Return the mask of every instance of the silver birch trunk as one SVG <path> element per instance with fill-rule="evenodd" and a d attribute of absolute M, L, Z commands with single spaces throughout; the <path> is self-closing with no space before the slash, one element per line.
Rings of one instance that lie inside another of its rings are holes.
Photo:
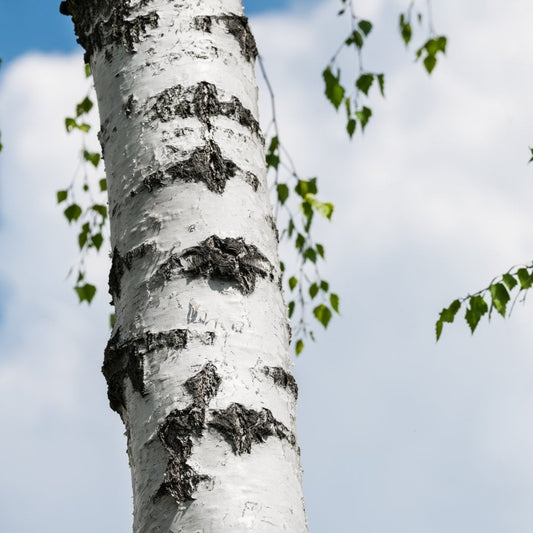
<path fill-rule="evenodd" d="M 301 485 L 301 471 L 295 435 L 296 384 L 290 372 L 289 327 L 281 290 L 276 231 L 267 190 L 263 139 L 259 130 L 254 62 L 257 51 L 239 0 L 69 0 L 61 4 L 61 12 L 72 16 L 79 41 L 92 68 L 101 121 L 100 137 L 107 174 L 113 257 L 109 285 L 116 312 L 116 323 L 106 350 L 103 368 L 111 406 L 125 422 L 134 498 L 134 532 L 232 533 L 243 532 L 307 532 Z"/>

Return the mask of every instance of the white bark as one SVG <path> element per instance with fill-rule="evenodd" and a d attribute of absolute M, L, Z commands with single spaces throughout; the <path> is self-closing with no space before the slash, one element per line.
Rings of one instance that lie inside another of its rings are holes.
<path fill-rule="evenodd" d="M 257 129 L 257 91 L 255 82 L 253 44 L 242 16 L 241 0 L 121 0 L 68 0 L 61 8 L 72 16 L 93 71 L 102 125 L 101 138 L 108 180 L 113 258 L 110 286 L 116 309 L 116 325 L 106 353 L 104 372 L 108 380 L 111 406 L 119 412 L 126 426 L 134 496 L 134 532 L 307 532 L 303 503 L 299 454 L 295 439 L 295 384 L 290 374 L 289 339 L 286 311 L 280 288 L 276 236 L 267 192 L 263 140 Z"/>

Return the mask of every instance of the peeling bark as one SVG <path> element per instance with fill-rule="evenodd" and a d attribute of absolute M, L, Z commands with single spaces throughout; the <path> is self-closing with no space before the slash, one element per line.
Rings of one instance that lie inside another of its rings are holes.
<path fill-rule="evenodd" d="M 236 284 L 242 294 L 249 294 L 254 291 L 257 277 L 273 280 L 273 268 L 266 257 L 253 245 L 246 244 L 242 238 L 223 238 L 213 235 L 198 245 L 185 250 L 181 256 L 180 263 L 186 272 L 193 276 L 200 276 L 205 278 L 232 282 Z"/>
<path fill-rule="evenodd" d="M 225 439 L 232 447 L 233 452 L 237 455 L 245 453 L 251 453 L 253 444 L 265 442 L 268 437 L 274 436 L 280 439 L 287 440 L 291 445 L 295 445 L 296 441 L 295 437 L 291 431 L 283 424 L 275 419 L 270 410 L 264 408 L 259 411 L 245 408 L 242 404 L 232 403 L 227 409 L 221 410 L 216 410 L 212 412 L 212 419 L 208 422 L 209 427 L 215 429 L 222 434 Z"/>

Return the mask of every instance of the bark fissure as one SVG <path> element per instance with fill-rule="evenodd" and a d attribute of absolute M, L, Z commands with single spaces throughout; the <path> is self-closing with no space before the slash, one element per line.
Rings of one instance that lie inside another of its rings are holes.
<path fill-rule="evenodd" d="M 156 499 L 166 494 L 172 497 L 179 504 L 194 500 L 193 495 L 202 481 L 207 481 L 209 476 L 200 474 L 187 462 L 192 453 L 194 443 L 193 439 L 200 440 L 205 429 L 206 409 L 209 403 L 218 391 L 221 379 L 214 364 L 209 362 L 194 376 L 185 382 L 185 387 L 193 398 L 193 403 L 184 409 L 172 411 L 165 419 L 158 432 L 159 439 L 169 455 L 169 459 L 162 483 L 154 497 Z"/>
<path fill-rule="evenodd" d="M 95 51 L 106 49 L 106 59 L 111 59 L 110 52 L 110 45 L 120 46 L 129 53 L 135 52 L 135 45 L 140 42 L 149 28 L 154 29 L 158 27 L 159 15 L 154 11 L 132 18 L 133 9 L 129 0 L 94 0 L 90 2 L 83 0 L 67 0 L 60 3 L 60 13 L 72 16 L 78 43 L 85 49 L 84 61 L 88 64 Z M 137 9 L 148 5 L 147 0 L 142 0 L 133 7 Z"/>
<path fill-rule="evenodd" d="M 256 135 L 260 135 L 260 126 L 250 110 L 244 107 L 240 100 L 234 96 L 228 101 L 220 101 L 215 85 L 203 81 L 193 86 L 185 87 L 179 85 L 168 88 L 150 99 L 153 103 L 149 104 L 150 108 L 148 118 L 152 121 L 156 119 L 162 122 L 168 122 L 176 117 L 185 118 L 197 117 L 208 129 L 212 128 L 211 119 L 217 116 L 222 116 L 234 120 L 251 131 Z M 130 96 L 125 108 L 126 113 L 131 115 L 133 101 Z"/>
<path fill-rule="evenodd" d="M 288 390 L 297 400 L 298 397 L 298 387 L 295 379 L 292 374 L 280 367 L 272 367 L 265 366 L 263 369 L 264 374 L 270 377 L 276 385 Z"/>
<path fill-rule="evenodd" d="M 155 333 L 147 332 L 137 337 L 127 340 L 122 340 L 120 329 L 118 329 L 108 342 L 104 354 L 104 361 L 102 370 L 108 385 L 108 398 L 112 409 L 120 414 L 121 409 L 125 407 L 124 383 L 125 377 L 130 379 L 133 389 L 142 395 L 146 395 L 145 384 L 145 356 L 150 352 L 164 348 L 179 351 L 186 347 L 191 334 L 187 329 L 176 329 Z"/>
<path fill-rule="evenodd" d="M 196 246 L 186 249 L 179 258 L 179 263 L 185 272 L 192 276 L 199 276 L 208 279 L 230 282 L 236 284 L 242 294 L 251 294 L 255 288 L 257 277 L 273 280 L 273 267 L 266 257 L 254 245 L 245 243 L 243 238 L 223 238 L 213 235 Z"/>
<path fill-rule="evenodd" d="M 232 403 L 229 407 L 223 410 L 213 410 L 208 426 L 218 431 L 231 446 L 234 454 L 239 455 L 246 453 L 251 453 L 252 445 L 265 442 L 267 438 L 273 436 L 283 440 L 287 440 L 291 445 L 295 445 L 296 441 L 294 434 L 282 423 L 276 420 L 269 409 L 264 408 L 259 411 L 249 409 L 238 403 Z"/>

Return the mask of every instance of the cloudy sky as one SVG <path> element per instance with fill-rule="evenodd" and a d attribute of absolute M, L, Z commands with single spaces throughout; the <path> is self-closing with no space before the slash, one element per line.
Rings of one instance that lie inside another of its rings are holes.
<path fill-rule="evenodd" d="M 374 116 L 364 136 L 348 142 L 343 122 L 324 99 L 320 73 L 348 29 L 336 16 L 338 1 L 294 2 L 248 2 L 248 12 L 276 94 L 281 134 L 302 175 L 320 177 L 322 196 L 337 205 L 333 221 L 318 228 L 329 258 L 322 271 L 341 296 L 342 313 L 294 363 L 300 387 L 299 426 L 307 510 L 312 533 L 472 533 L 531 533 L 533 524 L 533 336 L 531 304 L 517 305 L 509 321 L 496 316 L 471 336 L 464 322 L 447 327 L 436 345 L 433 325 L 440 309 L 457 297 L 478 289 L 512 265 L 531 261 L 533 236 L 531 208 L 533 168 L 526 163 L 533 141 L 533 5 L 525 0 L 433 0 L 435 28 L 449 37 L 448 53 L 430 79 L 403 46 L 396 31 L 397 15 L 408 0 L 357 0 L 357 13 L 376 23 L 364 58 L 367 69 L 386 72 L 386 99 L 373 98 Z M 55 191 L 69 183 L 76 169 L 79 141 L 64 134 L 63 121 L 88 87 L 68 20 L 58 14 L 55 0 L 0 1 L 0 126 L 4 148 L 0 158 L 0 413 L 0 531 L 8 533 L 127 532 L 131 530 L 131 495 L 123 430 L 119 418 L 109 410 L 100 366 L 107 335 L 106 257 L 92 261 L 92 269 L 102 288 L 92 307 L 79 306 L 66 275 L 76 260 L 75 238 L 55 204 Z M 262 116 L 267 117 L 268 103 L 263 93 Z"/>

